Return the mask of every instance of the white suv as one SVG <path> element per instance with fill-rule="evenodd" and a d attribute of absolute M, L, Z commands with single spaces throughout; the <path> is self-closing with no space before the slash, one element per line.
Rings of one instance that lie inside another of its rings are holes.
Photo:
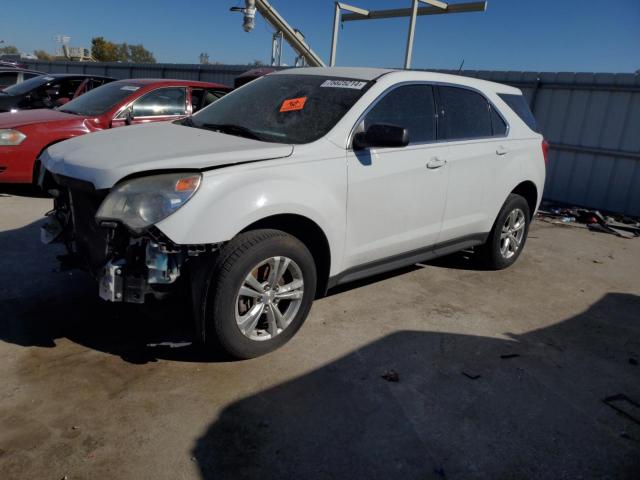
<path fill-rule="evenodd" d="M 186 120 L 109 130 L 67 141 L 51 147 L 42 156 L 41 184 L 55 196 L 55 208 L 41 232 L 44 242 L 64 241 L 73 257 L 84 264 L 98 278 L 100 295 L 106 300 L 142 303 L 150 297 L 159 298 L 187 285 L 199 338 L 239 358 L 255 357 L 280 347 L 300 329 L 314 300 L 333 286 L 474 246 L 489 268 L 501 269 L 514 263 L 523 249 L 531 219 L 541 199 L 545 176 L 546 147 L 519 89 L 470 78 L 426 72 L 352 68 L 306 68 L 280 71 L 249 83 Z"/>

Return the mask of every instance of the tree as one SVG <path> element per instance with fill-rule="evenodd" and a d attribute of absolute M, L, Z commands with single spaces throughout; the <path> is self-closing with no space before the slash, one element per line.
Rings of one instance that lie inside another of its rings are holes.
<path fill-rule="evenodd" d="M 116 48 L 116 54 L 117 60 L 123 62 L 127 62 L 129 58 L 129 49 L 128 44 L 126 42 L 119 44 L 115 44 Z"/>
<path fill-rule="evenodd" d="M 157 63 L 153 55 L 150 51 L 146 50 L 142 44 L 137 45 L 129 45 L 128 51 L 129 57 L 129 61 L 133 62 L 142 63 Z"/>
<path fill-rule="evenodd" d="M 43 50 L 36 50 L 32 53 L 39 59 L 37 60 L 42 60 L 49 61 L 54 60 L 54 56 L 50 54 Z"/>
<path fill-rule="evenodd" d="M 94 37 L 91 42 L 91 54 L 94 59 L 98 61 L 112 62 L 118 60 L 118 56 L 117 47 L 115 43 L 106 40 L 102 37 Z"/>
<path fill-rule="evenodd" d="M 257 59 L 252 62 L 249 62 L 248 65 L 251 66 L 257 67 L 264 66 L 264 63 L 260 60 Z"/>
<path fill-rule="evenodd" d="M 19 50 L 13 45 L 6 45 L 8 46 L 0 47 L 0 54 L 5 54 L 14 55 L 19 54 Z"/>
<path fill-rule="evenodd" d="M 109 62 L 117 61 L 124 62 L 149 63 L 155 63 L 156 61 L 152 53 L 144 48 L 143 44 L 134 45 L 130 45 L 125 42 L 120 44 L 115 43 L 107 40 L 102 37 L 96 37 L 92 39 L 92 55 L 95 60 Z"/>

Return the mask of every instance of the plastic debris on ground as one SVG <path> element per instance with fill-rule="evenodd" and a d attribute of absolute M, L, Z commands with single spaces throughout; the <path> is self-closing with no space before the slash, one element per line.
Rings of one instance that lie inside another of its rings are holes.
<path fill-rule="evenodd" d="M 555 224 L 580 224 L 584 225 L 591 231 L 611 234 L 623 238 L 631 238 L 640 237 L 640 219 L 622 215 L 603 215 L 600 211 L 576 207 L 565 207 L 543 202 L 538 211 L 538 219 Z"/>

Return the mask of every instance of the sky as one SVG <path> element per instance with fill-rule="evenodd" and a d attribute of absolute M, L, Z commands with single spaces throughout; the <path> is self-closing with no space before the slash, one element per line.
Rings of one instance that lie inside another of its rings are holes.
<path fill-rule="evenodd" d="M 464 69 L 591 72 L 633 72 L 640 69 L 640 0 L 489 0 L 486 12 L 418 17 L 413 60 L 413 68 L 457 69 L 464 59 Z M 101 36 L 116 42 L 141 43 L 154 54 L 158 62 L 177 63 L 198 63 L 200 52 L 208 52 L 210 60 L 228 64 L 246 64 L 255 60 L 270 63 L 272 29 L 262 18 L 258 18 L 254 32 L 246 33 L 242 30 L 242 14 L 229 12 L 229 8 L 243 4 L 241 0 L 129 0 L 89 1 L 65 0 L 59 4 L 41 0 L 28 0 L 24 3 L 6 1 L 1 9 L 0 39 L 27 52 L 39 49 L 55 52 L 55 34 L 71 36 L 71 46 L 89 47 L 92 36 Z M 403 67 L 409 18 L 346 22 L 340 32 L 337 56 L 337 66 Z M 301 30 L 312 48 L 328 63 L 334 6 L 333 0 L 269 0 L 292 26 Z M 409 7 L 412 0 L 346 0 L 351 4 L 372 10 Z M 283 56 L 284 63 L 293 64 L 295 55 L 287 46 Z M 451 4 L 468 0 L 450 0 Z"/>

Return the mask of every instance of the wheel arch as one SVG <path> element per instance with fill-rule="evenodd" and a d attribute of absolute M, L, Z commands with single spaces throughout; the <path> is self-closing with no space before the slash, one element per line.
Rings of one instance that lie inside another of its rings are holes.
<path fill-rule="evenodd" d="M 522 196 L 527 202 L 529 206 L 530 214 L 532 219 L 535 213 L 536 207 L 538 203 L 538 191 L 536 185 L 531 181 L 527 180 L 520 183 L 509 193 L 512 194 L 516 194 Z"/>
<path fill-rule="evenodd" d="M 32 168 L 32 184 L 36 184 L 38 180 L 37 176 L 38 168 L 41 163 L 40 158 L 44 152 L 46 150 L 50 147 L 56 144 L 74 137 L 70 136 L 69 137 L 61 138 L 50 142 L 42 148 L 41 148 L 34 161 Z"/>
<path fill-rule="evenodd" d="M 315 222 L 309 218 L 298 214 L 276 214 L 264 218 L 254 222 L 243 229 L 240 233 L 246 232 L 251 230 L 269 228 L 283 231 L 299 239 L 309 250 L 316 264 L 317 278 L 316 298 L 324 296 L 327 290 L 330 270 L 331 266 L 331 252 L 329 242 L 327 236 L 321 227 Z"/>

